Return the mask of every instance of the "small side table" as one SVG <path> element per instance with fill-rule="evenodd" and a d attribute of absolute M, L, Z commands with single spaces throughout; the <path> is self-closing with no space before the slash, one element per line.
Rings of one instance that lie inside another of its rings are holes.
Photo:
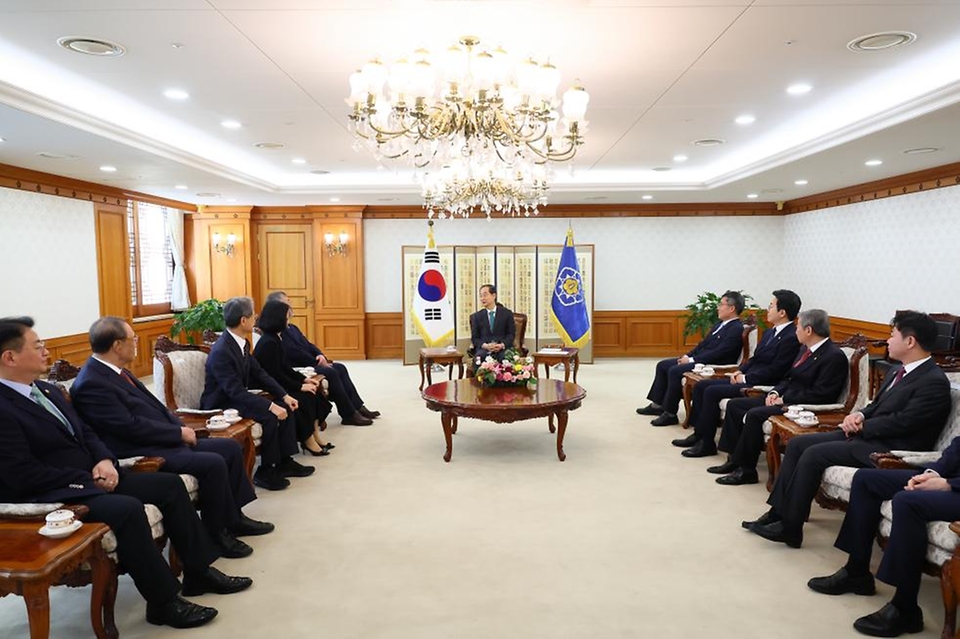
<path fill-rule="evenodd" d="M 193 414 L 178 413 L 177 417 L 181 419 L 185 426 L 208 433 L 209 437 L 224 438 L 232 438 L 241 444 L 245 468 L 248 478 L 252 480 L 253 471 L 256 460 L 256 449 L 252 434 L 253 420 L 244 418 L 222 430 L 210 430 L 206 428 L 206 417 Z"/>
<path fill-rule="evenodd" d="M 539 367 L 542 363 L 545 368 L 546 378 L 550 379 L 550 367 L 559 364 L 564 365 L 564 381 L 569 383 L 571 374 L 571 364 L 573 367 L 573 383 L 577 384 L 577 376 L 580 364 L 579 355 L 579 349 L 571 347 L 569 348 L 559 348 L 564 352 L 558 353 L 553 352 L 547 353 L 540 351 L 532 353 L 534 364 L 535 375 L 539 377 Z"/>
<path fill-rule="evenodd" d="M 63 539 L 50 539 L 37 534 L 43 521 L 0 521 L 0 596 L 12 593 L 23 596 L 27 607 L 31 639 L 48 639 L 50 628 L 49 588 L 67 577 L 67 584 L 77 585 L 68 579 L 84 562 L 89 562 L 92 570 L 91 621 L 94 634 L 99 639 L 116 639 L 119 635 L 113 618 L 117 587 L 116 567 L 103 550 L 102 538 L 110 530 L 106 525 L 98 523 L 85 523 L 75 532 Z"/>
<path fill-rule="evenodd" d="M 769 474 L 766 486 L 771 491 L 781 465 L 781 457 L 787 444 L 793 437 L 816 433 L 834 431 L 847 415 L 843 413 L 817 413 L 819 422 L 818 426 L 802 426 L 782 414 L 770 417 L 772 428 L 770 437 L 767 442 L 766 455 Z"/>
<path fill-rule="evenodd" d="M 737 366 L 725 367 L 714 367 L 715 373 L 711 376 L 706 376 L 697 372 L 689 371 L 683 374 L 685 382 L 682 386 L 682 396 L 685 412 L 685 416 L 680 426 L 685 429 L 690 427 L 689 420 L 691 411 L 693 387 L 701 381 L 709 379 L 721 379 L 726 377 L 726 373 L 737 369 Z"/>
<path fill-rule="evenodd" d="M 458 380 L 464 377 L 463 353 L 458 350 L 450 350 L 446 348 L 422 348 L 419 354 L 419 367 L 421 378 L 419 390 L 423 390 L 425 380 L 427 386 L 432 385 L 432 374 L 431 369 L 434 364 L 440 364 L 448 367 L 448 379 L 452 380 L 454 364 L 458 366 Z"/>

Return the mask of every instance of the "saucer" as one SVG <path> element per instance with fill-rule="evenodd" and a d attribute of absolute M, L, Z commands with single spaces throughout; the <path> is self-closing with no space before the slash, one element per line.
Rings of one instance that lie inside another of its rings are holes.
<path fill-rule="evenodd" d="M 207 423 L 206 428 L 211 431 L 217 431 L 224 430 L 230 427 L 231 424 L 236 422 L 228 422 L 229 423 L 219 424 L 211 424 Z"/>
<path fill-rule="evenodd" d="M 816 426 L 820 423 L 818 419 L 814 419 L 810 420 L 797 420 L 795 423 L 802 427 L 811 427 Z"/>
<path fill-rule="evenodd" d="M 234 424 L 239 422 L 239 421 L 243 420 L 243 417 L 238 415 L 239 416 L 233 417 L 226 417 L 226 418 L 228 425 Z"/>
<path fill-rule="evenodd" d="M 83 522 L 79 520 L 76 520 L 68 526 L 54 529 L 50 529 L 45 525 L 38 530 L 39 534 L 51 538 L 62 538 L 68 536 L 77 530 L 82 526 Z"/>

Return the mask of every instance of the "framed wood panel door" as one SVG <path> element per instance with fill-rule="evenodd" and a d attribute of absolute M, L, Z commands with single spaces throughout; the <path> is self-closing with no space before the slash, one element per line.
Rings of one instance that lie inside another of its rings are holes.
<path fill-rule="evenodd" d="M 260 292 L 257 303 L 261 308 L 270 292 L 281 290 L 287 292 L 294 315 L 291 322 L 297 325 L 308 339 L 314 341 L 313 330 L 314 302 L 313 229 L 311 224 L 260 224 L 258 228 Z"/>

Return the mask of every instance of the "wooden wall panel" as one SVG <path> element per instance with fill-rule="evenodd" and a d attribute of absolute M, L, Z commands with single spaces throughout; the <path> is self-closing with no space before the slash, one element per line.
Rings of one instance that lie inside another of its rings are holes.
<path fill-rule="evenodd" d="M 129 320 L 132 316 L 130 280 L 130 269 L 128 245 L 127 216 L 126 206 L 99 204 L 95 208 L 95 222 L 100 310 L 101 316 L 111 315 L 121 317 Z"/>
<path fill-rule="evenodd" d="M 365 359 L 364 319 L 360 317 L 355 319 L 325 319 L 316 321 L 317 344 L 325 354 L 334 359 Z"/>
<path fill-rule="evenodd" d="M 81 366 L 91 354 L 88 335 L 87 333 L 76 334 L 46 339 L 44 339 L 45 343 L 50 354 L 48 363 L 51 364 L 58 359 L 64 359 L 76 366 Z"/>
<path fill-rule="evenodd" d="M 158 338 L 162 335 L 169 336 L 173 321 L 172 317 L 164 319 L 133 323 L 132 326 L 139 339 L 138 344 L 137 357 L 130 368 L 137 377 L 145 377 L 153 374 L 153 362 L 155 346 Z"/>
<path fill-rule="evenodd" d="M 369 313 L 365 315 L 366 331 L 366 353 L 368 359 L 399 359 L 403 357 L 403 336 L 402 313 Z"/>

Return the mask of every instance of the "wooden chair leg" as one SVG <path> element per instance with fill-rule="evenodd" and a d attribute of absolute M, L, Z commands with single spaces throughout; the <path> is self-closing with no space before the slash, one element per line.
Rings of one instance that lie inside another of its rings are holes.
<path fill-rule="evenodd" d="M 958 558 L 955 553 L 954 556 L 943 564 L 941 571 L 940 581 L 941 591 L 944 609 L 944 622 L 941 637 L 944 639 L 953 639 L 960 636 L 956 631 L 957 595 L 958 588 L 960 584 L 953 566 L 954 561 Z"/>

